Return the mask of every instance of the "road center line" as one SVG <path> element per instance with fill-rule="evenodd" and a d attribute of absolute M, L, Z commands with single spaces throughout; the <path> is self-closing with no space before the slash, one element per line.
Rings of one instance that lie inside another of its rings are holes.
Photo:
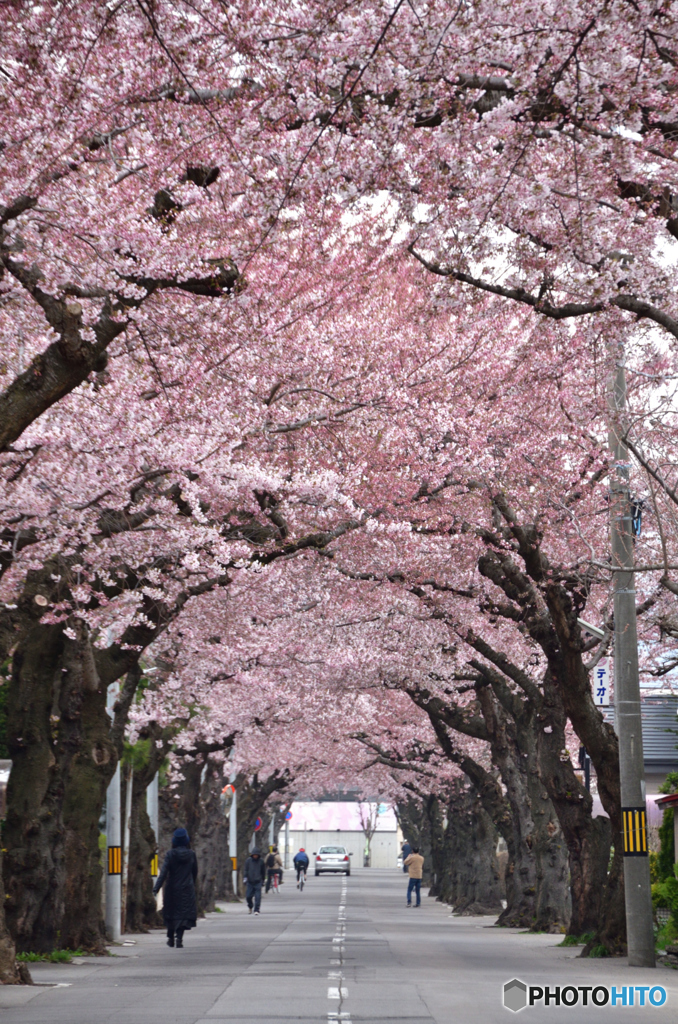
<path fill-rule="evenodd" d="M 343 985 L 344 975 L 341 970 L 329 970 L 328 975 L 328 981 L 339 983 L 328 985 L 328 1000 L 340 1002 L 338 1010 L 329 1010 L 327 1016 L 328 1022 L 342 1021 L 346 1024 L 350 1024 L 351 1020 L 349 1012 L 343 1010 L 343 1002 L 348 996 L 348 988 Z M 341 890 L 335 934 L 332 940 L 332 951 L 335 956 L 329 960 L 330 966 L 343 967 L 343 955 L 345 951 L 344 943 L 346 935 L 346 904 L 347 888 L 346 879 L 344 879 Z"/>

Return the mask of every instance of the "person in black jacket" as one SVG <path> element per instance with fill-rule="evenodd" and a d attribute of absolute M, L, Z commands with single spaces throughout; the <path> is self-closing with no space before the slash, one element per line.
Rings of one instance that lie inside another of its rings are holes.
<path fill-rule="evenodd" d="M 245 864 L 243 877 L 246 884 L 246 899 L 250 914 L 254 910 L 255 917 L 259 915 L 262 895 L 262 885 L 265 879 L 267 869 L 259 851 L 256 847 L 252 851 Z"/>
<path fill-rule="evenodd" d="M 198 871 L 196 853 L 190 849 L 190 838 L 185 828 L 179 828 L 174 831 L 172 838 L 172 849 L 166 854 L 162 868 L 153 889 L 155 895 L 164 883 L 163 904 L 163 916 L 167 931 L 167 944 L 171 947 L 175 946 L 175 934 L 177 948 L 183 948 L 183 932 L 196 926 L 197 906 L 195 883 Z"/>

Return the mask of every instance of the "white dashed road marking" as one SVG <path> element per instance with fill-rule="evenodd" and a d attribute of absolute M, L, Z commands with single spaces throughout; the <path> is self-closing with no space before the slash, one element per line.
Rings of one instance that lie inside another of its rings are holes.
<path fill-rule="evenodd" d="M 350 1013 L 343 1010 L 343 1002 L 348 996 L 348 989 L 343 985 L 344 975 L 341 970 L 329 970 L 327 979 L 334 984 L 328 985 L 328 1000 L 339 1001 L 339 1010 L 328 1010 L 327 1018 L 328 1022 L 342 1021 L 346 1024 L 351 1024 Z M 342 967 L 346 936 L 346 906 L 347 884 L 345 877 L 342 884 L 338 913 L 338 917 L 335 934 L 332 940 L 332 950 L 333 956 L 329 962 L 332 967 Z"/>

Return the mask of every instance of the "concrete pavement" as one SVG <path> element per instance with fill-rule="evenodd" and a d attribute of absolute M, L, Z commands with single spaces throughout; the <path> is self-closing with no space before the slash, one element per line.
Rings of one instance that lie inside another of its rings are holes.
<path fill-rule="evenodd" d="M 621 1012 L 630 1024 L 647 1020 L 665 1024 L 678 1018 L 678 972 L 663 967 L 653 971 L 629 968 L 622 960 L 578 960 L 575 950 L 559 947 L 555 936 L 522 934 L 493 928 L 491 918 L 453 918 L 448 908 L 424 897 L 421 909 L 405 908 L 406 879 L 400 871 L 372 871 L 349 877 L 310 877 L 303 894 L 296 889 L 290 871 L 280 894 L 264 897 L 261 917 L 250 916 L 244 904 L 223 904 L 223 913 L 213 913 L 185 936 L 184 950 L 168 949 L 163 933 L 129 937 L 135 945 L 116 947 L 112 957 L 79 959 L 70 965 L 32 965 L 33 978 L 41 987 L 0 987 L 0 1014 L 3 1024 L 318 1024 L 493 1024 L 517 1018 L 502 1006 L 502 985 L 514 978 L 534 986 L 663 986 L 668 992 L 664 1006 L 527 1007 L 519 1017 L 524 1022 L 604 1021 Z"/>

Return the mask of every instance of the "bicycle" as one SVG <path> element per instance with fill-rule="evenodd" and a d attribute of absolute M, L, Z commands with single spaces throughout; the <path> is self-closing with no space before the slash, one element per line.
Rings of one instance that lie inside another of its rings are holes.
<path fill-rule="evenodd" d="M 299 873 L 298 886 L 301 892 L 302 891 L 303 891 L 306 876 L 304 871 L 303 873 L 303 871 Z"/>

